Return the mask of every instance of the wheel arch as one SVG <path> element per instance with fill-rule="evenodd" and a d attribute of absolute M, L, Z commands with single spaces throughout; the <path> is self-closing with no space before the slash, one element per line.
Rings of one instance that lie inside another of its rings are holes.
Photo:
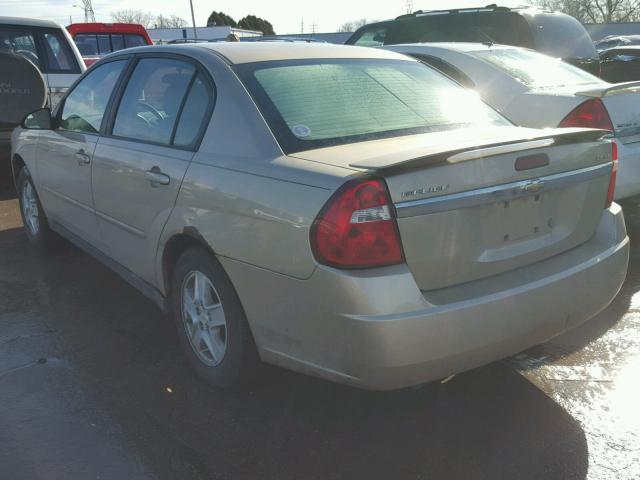
<path fill-rule="evenodd" d="M 165 242 L 162 254 L 161 264 L 162 274 L 162 279 L 165 295 L 168 297 L 171 293 L 171 278 L 178 259 L 183 252 L 192 247 L 201 247 L 208 251 L 214 256 L 216 255 L 213 249 L 196 228 L 192 227 L 185 227 L 182 232 L 174 234 Z"/>
<path fill-rule="evenodd" d="M 19 154 L 14 154 L 11 160 L 12 175 L 15 186 L 16 185 L 18 176 L 22 168 L 26 167 L 26 163 Z"/>

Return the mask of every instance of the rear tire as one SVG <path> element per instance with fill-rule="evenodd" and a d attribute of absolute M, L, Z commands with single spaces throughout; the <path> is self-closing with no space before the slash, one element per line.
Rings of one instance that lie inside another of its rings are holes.
<path fill-rule="evenodd" d="M 194 247 L 187 250 L 179 257 L 172 276 L 171 294 L 174 320 L 176 324 L 181 345 L 189 361 L 197 374 L 212 386 L 224 388 L 231 388 L 245 385 L 253 379 L 260 362 L 244 311 L 232 283 L 215 257 L 204 248 Z"/>
<path fill-rule="evenodd" d="M 45 251 L 51 248 L 54 244 L 56 240 L 56 235 L 49 227 L 48 221 L 45 214 L 36 191 L 34 183 L 26 166 L 19 171 L 16 183 L 18 197 L 20 206 L 20 210 L 26 233 L 29 241 L 34 248 L 40 251 Z"/>

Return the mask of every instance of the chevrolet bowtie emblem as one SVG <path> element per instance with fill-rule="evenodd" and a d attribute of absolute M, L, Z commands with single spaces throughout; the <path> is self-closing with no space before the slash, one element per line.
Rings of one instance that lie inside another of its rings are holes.
<path fill-rule="evenodd" d="M 522 192 L 531 193 L 535 193 L 541 190 L 544 186 L 544 182 L 541 180 L 535 180 L 521 186 L 520 189 Z"/>

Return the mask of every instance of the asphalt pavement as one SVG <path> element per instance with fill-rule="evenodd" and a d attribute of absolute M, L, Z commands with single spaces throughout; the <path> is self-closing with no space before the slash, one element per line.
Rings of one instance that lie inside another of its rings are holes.
<path fill-rule="evenodd" d="M 180 351 L 173 324 L 159 313 L 156 307 L 103 266 L 75 248 L 63 245 L 47 259 L 35 255 L 27 244 L 14 195 L 8 187 L 0 188 L 0 479 L 20 480 L 55 479 L 462 479 L 617 479 L 640 479 L 640 411 L 638 405 L 640 361 L 640 249 L 633 240 L 640 237 L 640 199 L 627 200 L 623 205 L 633 245 L 628 278 L 619 296 L 607 310 L 580 327 L 523 354 L 457 376 L 446 383 L 393 392 L 377 393 L 357 390 L 273 368 L 266 368 L 259 383 L 250 390 L 229 393 L 214 390 L 195 378 Z"/>

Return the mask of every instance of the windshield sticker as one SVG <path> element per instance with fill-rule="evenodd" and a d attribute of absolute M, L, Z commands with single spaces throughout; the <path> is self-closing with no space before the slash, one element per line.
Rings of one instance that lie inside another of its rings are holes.
<path fill-rule="evenodd" d="M 311 133 L 311 132 L 310 128 L 305 125 L 299 124 L 301 125 L 297 125 L 292 128 L 292 133 L 299 138 L 308 137 Z"/>

